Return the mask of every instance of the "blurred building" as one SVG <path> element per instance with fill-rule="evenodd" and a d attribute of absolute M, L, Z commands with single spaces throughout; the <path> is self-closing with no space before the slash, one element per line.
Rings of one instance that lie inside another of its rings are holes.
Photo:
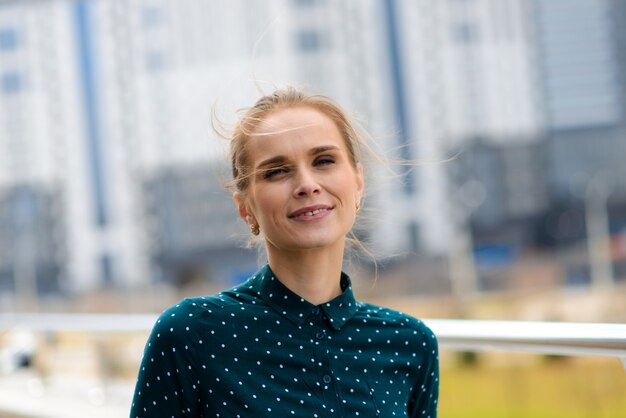
<path fill-rule="evenodd" d="M 57 287 L 74 293 L 106 286 L 136 286 L 155 280 L 171 280 L 165 273 L 170 268 L 154 260 L 177 259 L 170 254 L 206 248 L 200 236 L 188 237 L 199 245 L 171 249 L 177 241 L 168 238 L 166 247 L 155 232 L 172 227 L 170 217 L 153 216 L 154 202 L 160 195 L 144 185 L 158 183 L 159 174 L 165 171 L 184 178 L 189 166 L 208 164 L 223 154 L 222 144 L 211 133 L 211 107 L 231 109 L 245 98 L 248 103 L 256 96 L 238 85 L 248 68 L 255 68 L 261 78 L 280 53 L 271 41 L 254 51 L 256 61 L 251 64 L 251 49 L 273 10 L 263 2 L 165 2 L 50 1 L 46 2 L 0 2 L 0 184 L 3 242 L 2 287 L 13 292 L 26 277 L 12 264 L 40 266 L 29 244 L 9 249 L 10 242 L 21 238 L 19 220 L 26 216 L 31 224 L 51 222 L 55 233 L 40 241 L 61 253 L 37 272 Z M 179 192 L 189 198 L 167 205 L 205 205 L 224 206 L 224 196 L 198 193 L 188 186 Z M 221 251 L 230 246 L 235 252 L 239 244 L 232 233 L 221 237 Z M 219 217 L 222 228 L 238 232 L 236 219 Z M 38 278 L 39 285 L 22 290 L 31 296 L 45 289 Z M 18 219 L 12 207 L 24 208 L 26 215 Z M 185 229 L 178 235 L 193 231 L 198 235 L 207 228 Z M 32 190 L 28 200 L 14 190 Z M 197 179 L 195 183 L 204 181 L 217 183 L 215 178 Z M 233 269 L 245 268 L 245 260 Z M 36 239 L 25 233 L 29 243 Z M 184 217 L 190 212 L 182 206 Z M 204 223 L 206 217 L 194 219 Z"/>
<path fill-rule="evenodd" d="M 244 223 L 240 221 L 231 196 L 221 185 L 220 177 L 225 173 L 221 166 L 213 167 L 203 164 L 173 169 L 163 169 L 146 179 L 143 188 L 143 199 L 147 221 L 148 234 L 151 238 L 149 251 L 154 277 L 180 285 L 208 279 L 225 284 L 233 284 L 257 270 L 256 258 L 243 248 L 245 240 L 250 236 Z"/>
<path fill-rule="evenodd" d="M 606 176 L 612 184 L 606 184 L 619 199 L 626 200 L 626 185 L 617 180 L 626 176 L 626 167 L 620 161 L 626 153 L 626 83 L 623 70 L 626 64 L 623 48 L 626 31 L 623 24 L 624 6 L 620 1 L 603 0 L 597 1 L 585 0 L 559 1 L 536 1 L 536 16 L 538 32 L 539 63 L 542 71 L 542 86 L 546 119 L 546 134 L 549 147 L 549 165 L 551 173 L 551 184 L 555 197 L 564 200 L 579 198 L 591 178 L 599 174 Z"/>
<path fill-rule="evenodd" d="M 36 290 L 43 294 L 60 292 L 65 284 L 61 280 L 65 273 L 67 254 L 63 244 L 65 241 L 63 236 L 65 229 L 60 215 L 62 196 L 60 191 L 42 188 L 38 189 L 30 185 L 15 185 L 0 195 L 0 294 L 18 292 L 25 298 L 18 301 L 21 305 L 30 305 L 36 301 L 28 299 L 36 294 Z M 9 304 L 9 300 L 2 302 Z"/>
<path fill-rule="evenodd" d="M 37 294 L 71 289 L 66 277 L 76 259 L 73 227 L 76 217 L 66 215 L 77 212 L 71 198 L 78 186 L 75 167 L 84 162 L 78 157 L 83 148 L 77 148 L 74 153 L 67 153 L 68 146 L 79 140 L 78 129 L 82 119 L 75 113 L 78 108 L 78 88 L 72 81 L 77 76 L 73 66 L 66 65 L 71 55 L 66 46 L 72 43 L 73 38 L 68 30 L 67 17 L 58 6 L 51 2 L 39 3 L 39 7 L 28 10 L 13 2 L 1 2 L 0 7 L 0 198 L 2 231 L 0 239 L 3 250 L 0 292 L 20 292 L 19 302 L 25 305 L 35 303 Z M 3 297 L 7 301 L 12 302 L 16 299 Z M 8 308 L 13 304 L 2 304 Z"/>
<path fill-rule="evenodd" d="M 8 255 L 0 260 L 0 288 L 13 293 L 20 277 L 29 277 L 24 293 L 60 288 L 75 292 L 106 286 L 135 286 L 161 280 L 183 283 L 200 276 L 232 281 L 254 268 L 256 254 L 240 251 L 242 227 L 228 194 L 220 188 L 215 173 L 223 169 L 224 144 L 211 129 L 212 113 L 218 129 L 232 122 L 231 110 L 252 103 L 261 93 L 286 84 L 303 85 L 334 98 L 355 114 L 378 145 L 373 150 L 392 159 L 425 162 L 418 166 L 371 165 L 363 234 L 381 258 L 404 253 L 445 254 L 466 271 L 475 245 L 491 240 L 525 246 L 537 221 L 580 197 L 590 178 L 624 178 L 626 100 L 626 36 L 622 23 L 626 8 L 620 0 L 349 0 L 194 1 L 139 0 L 132 2 L 74 0 L 60 1 L 0 2 L 0 229 L 0 252 Z M 625 200 L 624 185 L 613 180 L 609 202 L 618 216 Z M 41 241 L 35 252 L 26 242 Z"/>
<path fill-rule="evenodd" d="M 450 204 L 450 187 L 447 183 L 447 164 L 440 162 L 454 155 L 468 140 L 479 136 L 497 142 L 535 142 L 543 126 L 537 68 L 533 68 L 532 23 L 527 18 L 528 6 L 525 1 L 509 0 L 495 3 L 488 1 L 395 1 L 335 2 L 316 0 L 296 1 L 292 3 L 296 50 L 294 56 L 297 68 L 296 77 L 321 91 L 330 93 L 366 119 L 369 132 L 392 160 L 422 161 L 427 163 L 409 170 L 400 169 L 400 180 L 384 168 L 375 167 L 372 191 L 366 198 L 369 205 L 374 207 L 369 235 L 378 253 L 385 256 L 407 252 L 439 253 L 446 250 L 451 235 L 456 233 L 450 222 L 456 208 Z"/>

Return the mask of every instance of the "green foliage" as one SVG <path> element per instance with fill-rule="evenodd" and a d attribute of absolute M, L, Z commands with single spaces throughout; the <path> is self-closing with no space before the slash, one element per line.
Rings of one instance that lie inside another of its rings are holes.
<path fill-rule="evenodd" d="M 439 418 L 591 418 L 626 418 L 626 372 L 617 359 L 601 359 L 573 358 L 569 361 L 540 361 L 522 362 L 512 354 L 510 363 L 505 362 L 501 365 L 492 365 L 486 354 L 477 367 L 465 367 L 461 364 L 452 368 L 442 368 Z"/>

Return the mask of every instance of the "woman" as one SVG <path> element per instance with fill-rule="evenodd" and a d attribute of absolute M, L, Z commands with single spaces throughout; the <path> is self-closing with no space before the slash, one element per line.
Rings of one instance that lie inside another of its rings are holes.
<path fill-rule="evenodd" d="M 269 262 L 245 283 L 213 296 L 186 299 L 161 314 L 145 348 L 130 417 L 202 416 L 207 417 L 436 417 L 438 390 L 438 354 L 436 337 L 422 322 L 402 313 L 354 300 L 350 279 L 341 269 L 347 235 L 354 224 L 364 189 L 363 169 L 359 161 L 361 139 L 342 110 L 325 97 L 304 94 L 290 87 L 261 98 L 241 119 L 231 138 L 231 156 L 235 201 L 241 218 L 249 225 L 252 234 L 263 239 Z"/>

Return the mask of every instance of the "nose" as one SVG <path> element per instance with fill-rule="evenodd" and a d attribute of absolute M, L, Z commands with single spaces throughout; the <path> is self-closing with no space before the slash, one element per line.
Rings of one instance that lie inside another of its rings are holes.
<path fill-rule="evenodd" d="M 313 173 L 306 169 L 299 170 L 295 177 L 294 196 L 299 198 L 311 196 L 320 193 L 321 189 L 319 183 Z"/>

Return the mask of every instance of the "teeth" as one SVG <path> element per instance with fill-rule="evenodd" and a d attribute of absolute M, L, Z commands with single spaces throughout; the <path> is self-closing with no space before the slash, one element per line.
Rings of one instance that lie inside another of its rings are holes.
<path fill-rule="evenodd" d="M 327 209 L 317 209 L 313 211 L 308 211 L 303 213 L 303 215 L 307 216 L 311 216 L 315 214 L 319 213 L 326 210 Z"/>

